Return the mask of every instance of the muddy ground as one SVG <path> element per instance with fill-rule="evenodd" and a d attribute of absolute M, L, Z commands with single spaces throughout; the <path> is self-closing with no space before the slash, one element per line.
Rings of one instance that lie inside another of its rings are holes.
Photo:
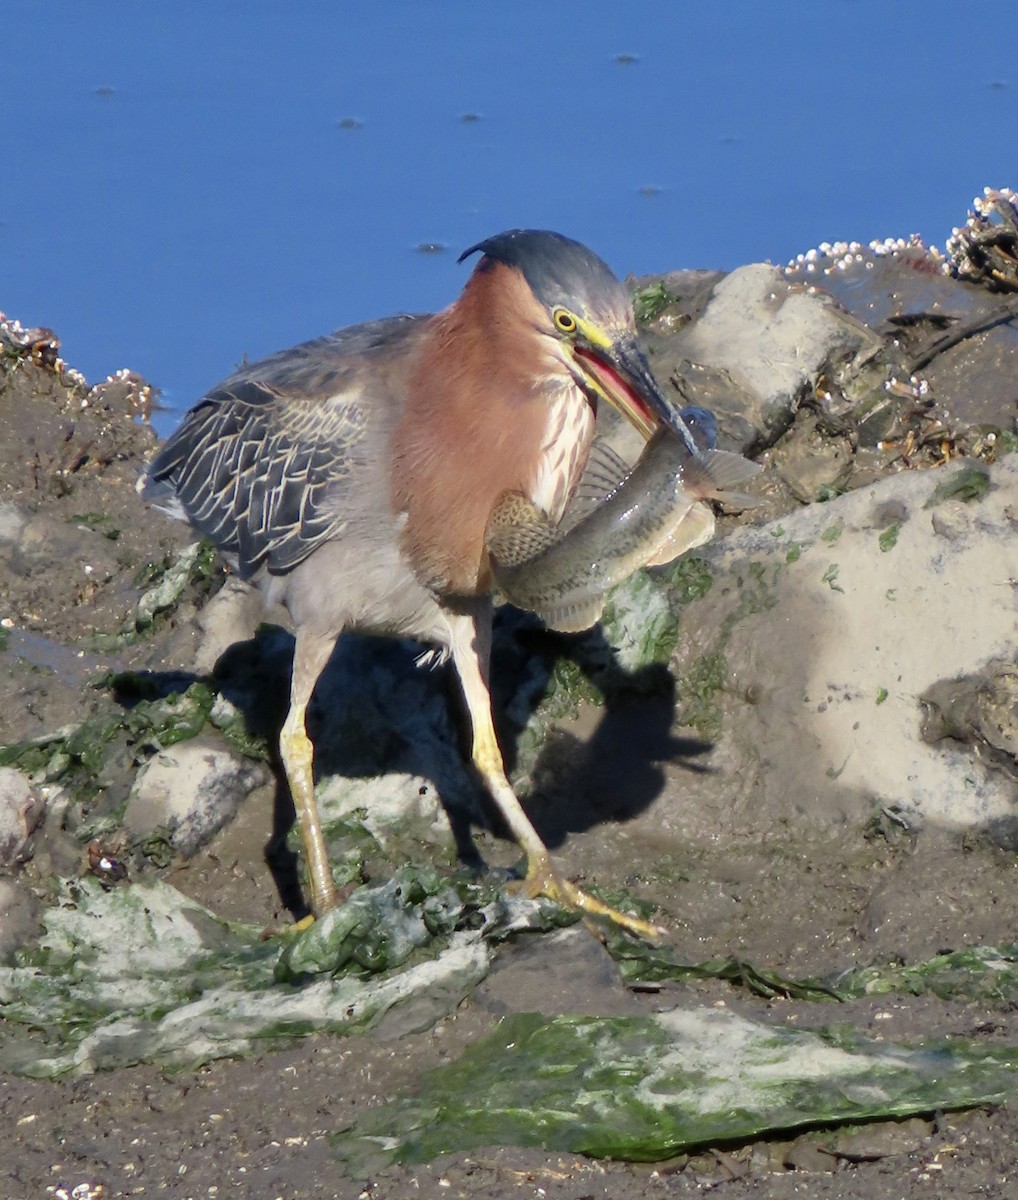
<path fill-rule="evenodd" d="M 181 1073 L 141 1065 L 63 1081 L 0 1078 L 0 1195 L 14 1199 L 46 1196 L 297 1197 L 649 1197 L 710 1192 L 726 1197 L 898 1198 L 947 1194 L 1014 1196 L 1018 1121 L 1008 1109 L 952 1113 L 861 1127 L 848 1139 L 820 1128 L 790 1140 L 718 1147 L 661 1164 L 633 1165 L 499 1146 L 417 1167 L 389 1167 L 370 1178 L 345 1178 L 328 1140 L 362 1110 L 408 1089 L 512 1011 L 631 1013 L 667 1007 L 677 991 L 628 991 L 593 938 L 579 928 L 563 943 L 540 938 L 503 952 L 497 972 L 435 1029 L 387 1040 L 386 1029 L 346 1039 L 314 1035 L 253 1060 L 217 1062 Z M 1018 868 L 1015 853 L 976 833 L 902 829 L 893 820 L 781 827 L 739 844 L 664 835 L 703 754 L 675 736 L 668 695 L 629 696 L 605 721 L 592 709 L 561 723 L 562 742 L 577 752 L 568 789 L 556 775 L 527 802 L 568 876 L 623 885 L 654 904 L 677 949 L 696 960 L 737 955 L 797 978 L 876 961 L 921 959 L 963 945 L 1011 943 L 1018 928 Z M 186 529 L 140 504 L 132 485 L 156 439 L 139 416 L 150 398 L 141 382 L 126 377 L 92 388 L 59 367 L 44 343 L 7 356 L 0 370 L 0 560 L 2 745 L 78 722 L 112 702 L 107 690 L 89 685 L 110 670 L 190 671 L 201 639 L 200 614 L 225 577 L 221 565 L 194 577 L 176 607 L 150 630 L 123 636 L 146 583 L 145 565 L 171 557 L 190 540 Z M 293 903 L 265 849 L 287 813 L 269 776 L 230 824 L 188 861 L 129 857 L 131 879 L 161 874 L 217 913 L 272 927 L 289 921 Z M 914 1043 L 945 1036 L 1018 1043 L 1018 1012 L 927 995 L 876 997 L 833 1007 L 758 998 L 725 984 L 707 981 L 680 989 L 688 1000 L 806 1027 L 842 1022 L 870 1036 Z M 86 846 L 50 815 L 37 827 L 21 862 L 8 867 L 22 901 L 2 919 L 26 938 L 33 930 L 32 896 L 46 896 L 54 878 L 88 871 Z M 487 863 L 506 867 L 517 859 L 514 847 L 477 826 L 473 838 Z M 127 789 L 135 763 L 111 766 L 106 790 Z M 635 779 L 643 797 L 639 808 L 611 802 Z M 583 751 L 596 734 L 597 761 Z"/>

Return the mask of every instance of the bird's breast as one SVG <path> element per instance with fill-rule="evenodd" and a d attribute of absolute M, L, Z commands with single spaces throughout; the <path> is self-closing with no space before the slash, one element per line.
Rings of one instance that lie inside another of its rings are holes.
<path fill-rule="evenodd" d="M 555 523 L 559 521 L 582 472 L 594 430 L 595 416 L 591 405 L 579 389 L 561 389 L 550 398 L 544 435 L 536 458 L 532 482 L 524 494 Z"/>
<path fill-rule="evenodd" d="M 400 534 L 403 552 L 420 580 L 438 593 L 478 594 L 491 589 L 490 565 L 483 538 L 490 513 L 507 492 L 522 493 L 554 521 L 560 519 L 584 465 L 594 426 L 594 412 L 585 394 L 568 378 L 549 379 L 524 370 L 517 353 L 465 353 L 465 336 L 448 342 L 443 353 L 424 354 L 408 388 L 407 401 L 394 432 L 392 460 L 392 512 L 405 520 Z"/>

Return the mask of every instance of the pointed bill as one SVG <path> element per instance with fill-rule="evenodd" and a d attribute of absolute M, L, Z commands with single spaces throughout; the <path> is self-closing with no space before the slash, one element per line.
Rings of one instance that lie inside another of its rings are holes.
<path fill-rule="evenodd" d="M 692 454 L 697 453 L 698 447 L 676 404 L 668 400 L 655 379 L 645 353 L 634 336 L 626 336 L 610 344 L 577 345 L 574 350 L 575 358 L 590 387 L 614 407 L 648 439 L 662 424 L 676 434 Z"/>

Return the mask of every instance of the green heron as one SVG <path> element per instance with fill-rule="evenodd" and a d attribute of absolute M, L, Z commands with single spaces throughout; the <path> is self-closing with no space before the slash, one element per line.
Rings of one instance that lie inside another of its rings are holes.
<path fill-rule="evenodd" d="M 489 515 L 505 493 L 522 493 L 553 522 L 560 520 L 585 464 L 600 398 L 617 408 L 647 436 L 666 425 L 695 453 L 691 432 L 656 383 L 638 341 L 629 293 L 602 260 L 581 244 L 550 231 L 514 230 L 491 237 L 463 253 L 482 255 L 456 303 L 434 316 L 401 315 L 344 329 L 247 365 L 213 389 L 191 410 L 151 463 L 141 486 L 145 498 L 166 500 L 216 545 L 239 572 L 288 610 L 296 633 L 289 710 L 280 734 L 280 750 L 307 856 L 315 915 L 337 903 L 314 791 L 313 750 L 304 721 L 316 682 L 344 629 L 418 639 L 436 646 L 456 667 L 472 724 L 472 760 L 526 857 L 525 889 L 645 934 L 657 932 L 650 925 L 610 909 L 560 876 L 507 778 L 492 719 L 489 685 L 493 583 L 484 534 Z"/>

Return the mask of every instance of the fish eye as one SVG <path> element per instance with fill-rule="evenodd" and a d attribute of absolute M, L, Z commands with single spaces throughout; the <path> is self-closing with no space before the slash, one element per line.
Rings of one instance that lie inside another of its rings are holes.
<path fill-rule="evenodd" d="M 557 329 L 563 333 L 570 334 L 575 332 L 577 328 L 577 321 L 575 316 L 570 312 L 563 308 L 557 308 L 553 314 L 553 319 Z"/>

